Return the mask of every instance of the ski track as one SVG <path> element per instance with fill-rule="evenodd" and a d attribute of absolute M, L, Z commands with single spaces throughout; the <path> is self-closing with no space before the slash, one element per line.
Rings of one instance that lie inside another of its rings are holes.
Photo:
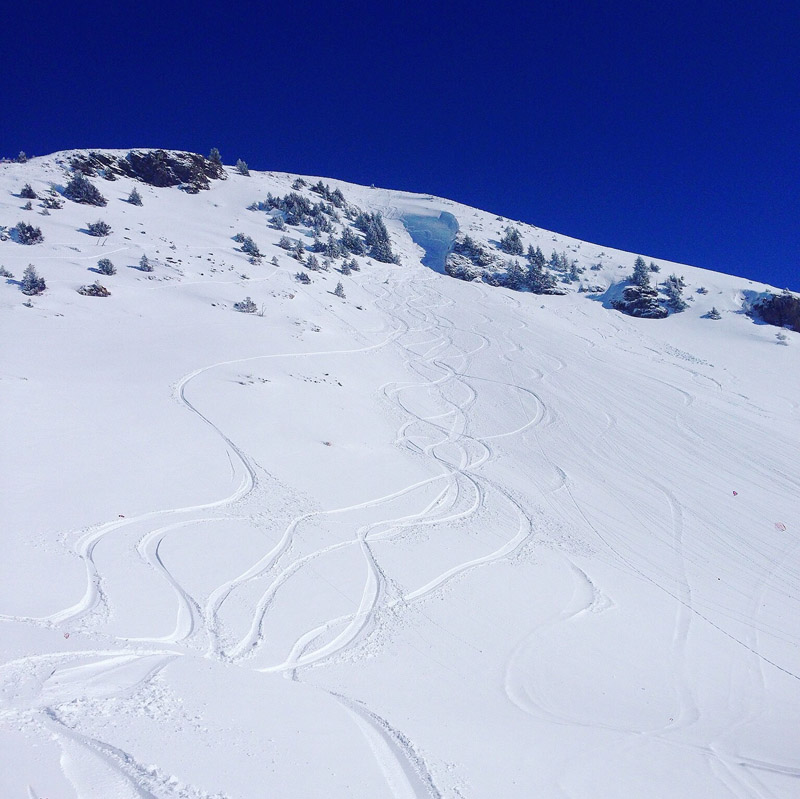
<path fill-rule="evenodd" d="M 670 654 L 677 709 L 670 724 L 647 731 L 568 717 L 549 711 L 541 698 L 530 695 L 516 670 L 516 662 L 543 626 L 564 624 L 596 607 L 601 593 L 589 575 L 561 552 L 574 584 L 571 602 L 521 640 L 506 664 L 504 687 L 507 698 L 524 712 L 552 723 L 602 728 L 622 735 L 612 747 L 641 746 L 649 739 L 702 752 L 720 782 L 735 796 L 770 795 L 754 773 L 766 770 L 799 778 L 800 768 L 737 756 L 718 743 L 707 747 L 680 742 L 669 734 L 695 724 L 701 716 L 691 686 L 685 651 L 693 620 L 704 621 L 750 652 L 763 688 L 763 663 L 799 680 L 799 675 L 759 653 L 758 629 L 745 641 L 728 632 L 694 604 L 683 537 L 684 509 L 672 489 L 651 479 L 651 486 L 666 502 L 671 520 L 672 585 L 649 573 L 592 523 L 580 503 L 573 479 L 554 461 L 536 430 L 563 423 L 548 407 L 544 391 L 534 391 L 528 384 L 538 382 L 555 390 L 570 364 L 539 349 L 535 362 L 528 362 L 519 337 L 537 335 L 520 314 L 520 300 L 505 293 L 515 327 L 503 329 L 493 340 L 479 329 L 462 329 L 446 315 L 455 302 L 436 291 L 433 278 L 422 269 L 387 290 L 376 279 L 374 297 L 391 319 L 392 329 L 383 340 L 355 349 L 257 355 L 204 365 L 181 378 L 172 389 L 176 399 L 224 442 L 234 490 L 222 498 L 196 505 L 152 511 L 77 531 L 73 547 L 86 570 L 86 590 L 77 602 L 44 618 L 0 615 L 1 619 L 53 628 L 82 619 L 95 609 L 113 612 L 93 555 L 98 544 L 138 531 L 137 556 L 170 586 L 176 602 L 174 630 L 160 637 L 117 638 L 121 648 L 85 650 L 23 658 L 0 666 L 3 686 L 31 679 L 42 667 L 69 678 L 61 689 L 43 683 L 39 694 L 19 707 L 0 705 L 0 716 L 8 719 L 35 708 L 43 725 L 62 746 L 64 770 L 79 795 L 86 779 L 100 774 L 120 797 L 205 797 L 199 788 L 176 794 L 168 778 L 143 767 L 130 754 L 67 727 L 50 704 L 69 694 L 70 680 L 89 686 L 97 676 L 139 661 L 144 668 L 139 683 L 146 682 L 175 657 L 200 656 L 302 681 L 303 671 L 353 652 L 381 625 L 381 610 L 399 611 L 432 595 L 457 578 L 512 556 L 536 532 L 532 517 L 512 495 L 484 472 L 497 457 L 492 441 L 533 433 L 532 444 L 552 469 L 575 510 L 619 564 L 675 600 L 675 621 Z M 434 464 L 438 474 L 361 503 L 300 514 L 289 522 L 279 540 L 240 575 L 217 586 L 203 601 L 192 596 L 174 576 L 159 552 L 164 539 L 174 531 L 225 517 L 257 488 L 259 467 L 188 395 L 188 388 L 206 373 L 225 366 L 275 359 L 300 359 L 371 352 L 386 347 L 397 348 L 413 380 L 382 385 L 381 396 L 404 414 L 394 444 Z M 377 560 L 371 544 L 403 536 L 409 529 L 444 524 L 471 517 L 490 503 L 499 503 L 518 516 L 518 529 L 485 554 L 455 564 L 416 587 L 399 588 Z M 352 611 L 298 631 L 283 661 L 260 667 L 250 662 L 265 640 L 271 610 L 280 591 L 313 562 L 345 547 L 358 549 L 364 569 L 360 598 Z M 364 737 L 393 797 L 442 797 L 433 767 L 410 739 L 358 699 L 318 687 L 342 706 Z M 303 524 L 385 506 L 431 485 L 438 492 L 415 512 L 387 516 L 353 528 L 351 536 L 304 553 L 297 545 Z M 485 383 L 504 388 L 517 404 L 522 422 L 511 429 L 480 436 L 470 434 L 470 416 Z M 246 634 L 232 642 L 219 617 L 225 603 L 247 585 L 264 579 L 268 583 L 252 607 Z M 684 417 L 697 395 L 653 374 L 639 375 L 679 395 L 683 409 L 674 411 L 675 429 L 689 444 L 702 445 L 703 438 Z M 504 363 L 509 381 L 485 378 L 470 369 L 477 356 L 489 350 Z M 614 414 L 599 410 L 604 426 L 588 445 L 598 455 L 606 449 L 618 422 Z M 776 559 L 753 600 L 753 616 L 782 566 Z M 602 342 L 584 338 L 588 356 L 601 361 L 608 336 L 597 330 Z M 430 415 L 416 412 L 415 399 L 432 400 L 443 410 Z M 722 387 L 718 380 L 690 369 L 694 379 Z M 100 662 L 64 668 L 64 664 L 100 658 Z M 481 325 L 493 329 L 493 320 L 484 313 Z"/>

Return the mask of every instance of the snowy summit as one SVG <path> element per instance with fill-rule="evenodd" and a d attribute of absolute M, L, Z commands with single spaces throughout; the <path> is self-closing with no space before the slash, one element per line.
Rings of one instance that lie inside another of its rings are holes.
<path fill-rule="evenodd" d="M 36 799 L 258 799 L 262 797 L 633 798 L 794 797 L 800 789 L 800 606 L 797 588 L 800 571 L 800 346 L 796 296 L 752 281 L 596 245 L 435 197 L 226 165 L 219 156 L 140 149 L 131 151 L 72 151 L 0 165 L 0 267 L 3 557 L 0 564 L 0 796 Z"/>

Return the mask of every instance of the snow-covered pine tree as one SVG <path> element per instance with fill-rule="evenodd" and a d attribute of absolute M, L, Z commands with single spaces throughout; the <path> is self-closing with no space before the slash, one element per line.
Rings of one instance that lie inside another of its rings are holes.
<path fill-rule="evenodd" d="M 649 270 L 644 260 L 640 255 L 635 259 L 633 274 L 630 280 L 632 284 L 645 288 L 650 287 L 650 277 Z"/>
<path fill-rule="evenodd" d="M 22 293 L 31 296 L 42 294 L 46 289 L 46 283 L 43 277 L 39 276 L 34 266 L 30 263 L 24 272 L 20 285 Z"/>
<path fill-rule="evenodd" d="M 500 242 L 500 247 L 503 252 L 512 255 L 522 255 L 524 251 L 521 235 L 518 229 L 509 225 L 505 230 L 504 234 Z"/>
<path fill-rule="evenodd" d="M 73 201 L 79 203 L 103 207 L 107 206 L 107 200 L 95 186 L 80 172 L 75 172 L 73 176 L 68 183 L 64 190 L 64 196 Z"/>
<path fill-rule="evenodd" d="M 110 276 L 116 274 L 116 269 L 112 262 L 107 258 L 103 258 L 98 261 L 97 268 L 100 273 L 104 275 Z"/>
<path fill-rule="evenodd" d="M 128 198 L 128 202 L 133 205 L 138 206 L 143 206 L 142 198 L 136 187 L 134 186 L 129 194 Z"/>
<path fill-rule="evenodd" d="M 343 285 L 340 280 L 337 285 L 333 293 L 338 297 L 342 299 L 346 298 L 344 289 Z"/>

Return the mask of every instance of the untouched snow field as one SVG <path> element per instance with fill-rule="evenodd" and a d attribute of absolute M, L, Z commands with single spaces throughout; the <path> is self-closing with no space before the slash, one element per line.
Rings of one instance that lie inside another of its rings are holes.
<path fill-rule="evenodd" d="M 629 318 L 582 294 L 544 297 L 455 280 L 425 266 L 401 219 L 450 213 L 476 241 L 496 241 L 507 222 L 446 200 L 327 181 L 357 207 L 383 212 L 400 265 L 366 262 L 351 276 L 319 272 L 306 287 L 293 278 L 302 267 L 277 245 L 280 235 L 249 203 L 289 191 L 295 176 L 273 173 L 230 176 L 198 194 L 91 177 L 109 201 L 106 209 L 74 204 L 42 217 L 15 195 L 27 181 L 38 192 L 66 183 L 62 154 L 0 167 L 0 225 L 27 221 L 42 228 L 44 244 L 0 243 L 0 263 L 18 278 L 33 262 L 49 288 L 28 307 L 12 279 L 0 284 L 3 557 L 0 561 L 0 796 L 33 799 L 336 797 L 784 798 L 800 793 L 800 568 L 800 335 L 779 346 L 773 329 L 743 315 L 743 299 L 767 288 L 742 279 L 662 262 L 662 274 L 683 273 L 693 300 L 686 311 L 660 321 Z M 524 242 L 604 266 L 586 277 L 611 288 L 630 274 L 635 256 L 520 224 Z M 231 236 L 250 235 L 267 257 L 250 265 Z M 76 289 L 99 278 L 113 293 L 105 299 L 80 296 Z M 114 228 L 106 240 L 79 231 L 98 217 Z M 102 256 L 113 260 L 118 274 L 105 278 L 89 271 Z M 264 315 L 236 313 L 231 306 L 249 294 Z M 156 264 L 151 276 L 134 268 L 143 253 Z M 142 208 L 124 201 L 135 184 L 143 196 Z M 723 315 L 717 322 L 702 317 L 713 304 Z M 331 294 L 340 279 L 347 299 Z"/>

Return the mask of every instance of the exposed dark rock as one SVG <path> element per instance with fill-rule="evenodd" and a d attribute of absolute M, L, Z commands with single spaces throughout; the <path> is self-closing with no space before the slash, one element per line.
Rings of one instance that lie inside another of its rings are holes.
<path fill-rule="evenodd" d="M 158 150 L 132 150 L 124 157 L 102 152 L 92 151 L 86 155 L 76 155 L 69 161 L 73 169 L 86 175 L 93 175 L 102 170 L 107 179 L 119 176 L 131 177 L 156 187 L 180 186 L 189 193 L 196 193 L 210 188 L 210 179 L 227 179 L 224 166 L 195 153 Z"/>
<path fill-rule="evenodd" d="M 629 285 L 624 289 L 622 298 L 612 302 L 612 307 L 628 315 L 641 318 L 661 319 L 667 316 L 669 312 L 658 303 L 658 291 L 648 286 Z"/>

